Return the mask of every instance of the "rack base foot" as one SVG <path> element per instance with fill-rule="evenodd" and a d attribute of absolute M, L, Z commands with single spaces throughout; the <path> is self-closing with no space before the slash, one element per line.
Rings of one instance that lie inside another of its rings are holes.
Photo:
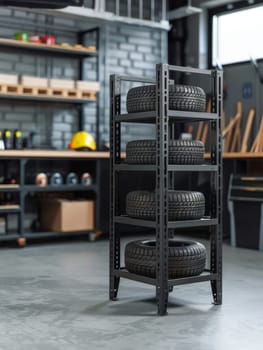
<path fill-rule="evenodd" d="M 115 301 L 117 300 L 118 291 L 119 287 L 120 277 L 114 277 L 112 281 L 111 282 L 110 288 L 109 295 L 110 300 Z"/>
<path fill-rule="evenodd" d="M 156 287 L 156 291 L 157 309 L 157 314 L 160 316 L 164 316 L 168 314 L 167 311 L 168 300 L 168 296 L 170 288 L 169 288 L 168 292 L 164 291 L 160 291 L 162 290 L 158 288 L 160 287 Z"/>
<path fill-rule="evenodd" d="M 213 303 L 216 305 L 221 305 L 222 303 L 222 285 L 221 280 L 213 280 L 215 281 L 211 281 L 211 286 L 213 298 Z"/>

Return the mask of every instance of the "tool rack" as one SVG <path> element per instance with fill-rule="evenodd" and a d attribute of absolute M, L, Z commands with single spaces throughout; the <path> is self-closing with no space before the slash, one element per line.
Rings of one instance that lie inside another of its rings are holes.
<path fill-rule="evenodd" d="M 167 314 L 168 295 L 174 286 L 205 281 L 210 281 L 214 303 L 222 304 L 222 151 L 221 128 L 222 100 L 222 87 L 223 83 L 222 72 L 217 70 L 206 70 L 161 64 L 157 64 L 156 69 L 156 80 L 130 76 L 112 75 L 110 81 L 111 114 L 110 119 L 110 139 L 111 143 L 110 152 L 110 183 L 111 187 L 110 192 L 111 197 L 110 204 L 110 281 L 109 296 L 111 300 L 116 300 L 118 292 L 120 277 L 152 285 L 156 287 L 156 298 L 158 314 L 163 315 Z M 210 266 L 199 276 L 174 279 L 168 279 L 168 238 L 180 228 L 203 227 L 209 227 L 210 237 Z M 209 215 L 199 220 L 179 221 L 172 222 L 168 220 L 168 192 L 176 184 L 176 172 L 210 172 L 210 196 Z M 202 165 L 168 165 L 168 147 L 169 137 L 172 137 L 174 125 L 179 122 L 190 122 L 206 121 L 210 123 L 210 160 Z M 121 258 L 120 243 L 123 224 L 155 229 L 157 258 L 156 265 L 156 279 L 130 273 L 120 264 Z M 118 184 L 119 175 L 126 171 L 146 173 L 155 172 L 156 210 L 156 217 L 155 221 L 142 220 L 131 218 L 123 214 L 123 209 L 120 205 L 121 194 Z M 177 74 L 200 75 L 209 79 L 211 89 L 212 113 L 202 113 L 172 110 L 169 109 L 169 84 L 174 82 L 169 78 Z M 121 157 L 121 123 L 154 123 L 156 127 L 156 165 L 128 165 Z M 121 107 L 122 83 L 126 81 L 141 83 L 156 84 L 156 110 L 151 112 L 121 114 Z"/>

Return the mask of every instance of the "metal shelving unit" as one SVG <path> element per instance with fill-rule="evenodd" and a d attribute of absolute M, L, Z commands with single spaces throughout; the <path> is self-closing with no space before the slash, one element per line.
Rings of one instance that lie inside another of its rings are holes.
<path fill-rule="evenodd" d="M 165 315 L 167 311 L 168 295 L 171 287 L 183 284 L 210 281 L 214 303 L 222 304 L 222 151 L 221 128 L 222 98 L 222 72 L 215 70 L 205 70 L 160 64 L 156 67 L 156 80 L 116 75 L 112 75 L 110 80 L 111 94 L 111 115 L 110 138 L 111 142 L 110 155 L 111 170 L 110 174 L 111 180 L 110 223 L 110 282 L 109 295 L 111 300 L 116 300 L 119 287 L 120 278 L 125 278 L 149 284 L 156 287 L 156 300 L 159 315 Z M 168 239 L 178 228 L 201 227 L 209 226 L 210 236 L 210 266 L 199 276 L 174 279 L 168 279 Z M 168 221 L 168 191 L 176 184 L 176 172 L 204 172 L 210 172 L 210 197 L 209 216 L 199 220 L 181 221 L 172 222 Z M 210 161 L 203 165 L 168 165 L 168 145 L 169 139 L 172 135 L 172 124 L 191 121 L 196 122 L 200 120 L 210 121 Z M 121 257 L 120 243 L 121 237 L 121 228 L 123 224 L 152 228 L 156 231 L 156 278 L 150 278 L 129 273 L 125 268 L 120 265 Z M 123 214 L 121 207 L 121 195 L 118 184 L 119 175 L 130 171 L 155 172 L 156 210 L 156 217 L 155 221 L 140 220 L 131 218 Z M 171 83 L 171 75 L 178 73 L 195 74 L 206 76 L 210 81 L 212 93 L 212 113 L 200 113 L 169 110 L 169 83 Z M 126 122 L 145 123 L 154 123 L 156 127 L 156 165 L 128 165 L 121 159 L 121 124 Z M 156 83 L 156 110 L 151 112 L 126 114 L 121 113 L 122 81 L 149 83 Z"/>
<path fill-rule="evenodd" d="M 95 152 L 97 157 L 94 157 L 92 152 L 80 153 L 82 152 L 62 151 L 47 151 L 45 156 L 43 150 L 31 150 L 33 151 L 25 150 L 23 155 L 23 150 L 7 150 L 0 152 L 0 159 L 2 163 L 7 162 L 3 167 L 8 173 L 9 169 L 9 162 L 11 162 L 12 168 L 16 170 L 18 184 L 4 184 L 0 186 L 0 193 L 13 193 L 17 198 L 16 205 L 4 205 L 0 206 L 0 215 L 4 216 L 13 215 L 17 216 L 18 223 L 16 232 L 10 232 L 7 224 L 6 233 L 0 235 L 0 242 L 17 240 L 19 244 L 19 239 L 46 238 L 85 236 L 92 241 L 98 232 L 105 232 L 105 226 L 107 223 L 107 217 L 103 203 L 108 199 L 104 188 L 105 182 L 102 174 L 108 173 L 108 154 L 104 152 Z M 92 230 L 80 232 L 46 232 L 38 231 L 30 232 L 25 226 L 25 217 L 27 213 L 26 201 L 28 196 L 35 195 L 38 193 L 50 193 L 53 192 L 76 192 L 82 197 L 92 197 L 95 201 L 95 226 Z M 26 176 L 31 173 L 31 167 L 33 162 L 33 169 L 37 169 L 43 162 L 48 162 L 51 169 L 62 164 L 66 165 L 70 162 L 70 167 L 80 172 L 91 171 L 93 176 L 93 183 L 87 186 L 82 184 L 72 185 L 63 184 L 61 185 L 49 185 L 42 187 L 32 184 Z M 103 194 L 99 189 L 103 188 Z"/>
<path fill-rule="evenodd" d="M 25 202 L 28 195 L 37 193 L 52 192 L 78 192 L 82 197 L 86 193 L 92 193 L 95 199 L 96 215 L 96 228 L 89 232 L 83 232 L 82 235 L 91 236 L 96 232 L 105 230 L 104 223 L 100 225 L 100 221 L 104 221 L 102 217 L 101 196 L 97 189 L 102 186 L 100 174 L 105 170 L 104 162 L 101 161 L 99 152 L 87 162 L 96 168 L 96 183 L 90 186 L 84 186 L 80 185 L 74 186 L 54 186 L 40 187 L 26 182 L 26 165 L 29 160 L 39 161 L 56 159 L 60 161 L 87 161 L 83 155 L 74 153 L 54 151 L 20 150 L 7 150 L 5 151 L 0 151 L 0 160 L 7 162 L 11 160 L 17 161 L 17 166 L 19 177 L 19 187 L 1 186 L 0 191 L 6 194 L 13 193 L 17 198 L 17 208 L 11 208 L 7 206 L 0 208 L 0 215 L 7 217 L 12 214 L 16 215 L 18 220 L 17 231 L 15 234 L 11 233 L 7 225 L 6 230 L 6 234 L 0 235 L 0 242 L 15 239 L 51 237 L 62 236 L 64 233 L 48 232 L 26 232 L 24 221 L 26 213 Z M 78 79 L 81 80 L 85 77 L 86 69 L 85 60 L 91 58 L 96 58 L 96 64 L 94 68 L 97 78 L 99 82 L 99 49 L 100 45 L 99 28 L 92 28 L 94 29 L 76 32 L 76 39 L 80 45 L 85 45 L 85 41 L 89 33 L 95 33 L 96 41 L 95 43 L 96 51 L 79 47 L 56 45 L 50 46 L 50 45 L 22 42 L 10 39 L 0 38 L 0 51 L 11 52 L 9 53 L 22 52 L 32 55 L 48 57 L 59 57 L 78 61 Z M 12 104 L 16 103 L 20 105 L 25 104 L 39 104 L 37 105 L 49 104 L 53 106 L 74 106 L 78 115 L 78 129 L 83 131 L 85 122 L 84 118 L 85 108 L 88 103 L 96 103 L 97 107 L 96 138 L 97 145 L 100 145 L 99 120 L 99 93 L 93 98 L 87 98 L 59 96 L 47 96 L 41 95 L 10 93 L 0 93 L 0 102 L 8 102 Z M 4 173 L 8 176 L 8 166 L 5 165 Z M 74 232 L 74 235 L 80 235 L 81 233 Z M 70 232 L 63 235 L 70 236 Z"/>
<path fill-rule="evenodd" d="M 78 77 L 79 81 L 83 79 L 85 71 L 85 67 L 84 60 L 89 58 L 96 57 L 96 74 L 98 82 L 99 80 L 99 51 L 88 51 L 86 48 L 80 49 L 69 46 L 51 45 L 39 44 L 28 42 L 23 42 L 16 40 L 0 38 L 0 51 L 11 52 L 22 51 L 34 55 L 49 57 L 63 57 L 80 61 L 79 62 Z M 0 93 L 0 100 L 15 103 L 20 103 L 48 104 L 52 103 L 54 105 L 75 105 L 78 113 L 78 130 L 84 130 L 84 110 L 86 104 L 95 102 L 97 106 L 96 141 L 99 146 L 100 144 L 99 119 L 99 94 L 97 91 L 96 98 L 75 98 L 59 96 L 53 96 L 35 95 L 31 94 L 27 95 L 12 93 Z M 77 32 L 76 33 L 77 40 L 80 45 L 84 44 L 85 40 L 87 34 L 94 32 L 96 33 L 96 47 L 98 50 L 100 43 L 99 28 L 95 28 L 89 30 Z"/>

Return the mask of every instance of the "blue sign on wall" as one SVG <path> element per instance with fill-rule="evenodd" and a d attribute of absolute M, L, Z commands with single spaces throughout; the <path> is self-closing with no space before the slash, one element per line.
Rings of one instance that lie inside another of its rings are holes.
<path fill-rule="evenodd" d="M 242 87 L 242 92 L 243 98 L 251 98 L 252 96 L 252 83 L 248 82 L 250 83 L 244 83 Z"/>

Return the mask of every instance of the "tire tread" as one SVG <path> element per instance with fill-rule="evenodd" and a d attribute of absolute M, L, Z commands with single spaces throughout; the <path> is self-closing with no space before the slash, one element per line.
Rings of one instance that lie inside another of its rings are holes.
<path fill-rule="evenodd" d="M 205 149 L 204 145 L 201 141 L 191 140 L 169 140 L 169 145 L 168 160 L 169 164 L 180 164 L 184 165 L 189 164 L 196 165 L 204 163 L 204 153 Z M 156 140 L 148 140 L 137 140 L 128 142 L 126 146 L 126 162 L 129 164 L 156 164 Z"/>
<path fill-rule="evenodd" d="M 197 86 L 185 85 L 169 85 L 169 108 L 172 110 L 193 111 L 200 112 L 204 112 L 206 108 L 206 95 L 203 89 Z M 128 91 L 126 105 L 128 113 L 133 113 L 140 112 L 151 111 L 156 109 L 156 85 L 146 85 L 132 88 Z"/>
<path fill-rule="evenodd" d="M 174 278 L 194 276 L 201 274 L 205 268 L 206 256 L 206 249 L 201 243 L 193 241 L 180 241 L 172 239 L 168 243 L 169 246 L 168 251 L 168 274 L 169 278 Z M 140 240 L 138 241 L 133 241 L 128 243 L 125 248 L 125 267 L 129 272 L 154 278 L 156 275 L 156 250 L 155 246 L 149 246 L 147 241 Z M 176 242 L 182 244 L 182 246 L 171 246 L 171 242 Z"/>
<path fill-rule="evenodd" d="M 205 212 L 205 199 L 204 195 L 200 192 L 186 191 L 170 191 L 168 195 L 168 218 L 170 221 L 183 220 L 195 220 L 199 219 L 204 216 Z M 135 218 L 149 220 L 154 220 L 156 215 L 155 194 L 154 192 L 146 191 L 132 191 L 127 194 L 126 199 L 126 212 L 128 216 Z"/>

